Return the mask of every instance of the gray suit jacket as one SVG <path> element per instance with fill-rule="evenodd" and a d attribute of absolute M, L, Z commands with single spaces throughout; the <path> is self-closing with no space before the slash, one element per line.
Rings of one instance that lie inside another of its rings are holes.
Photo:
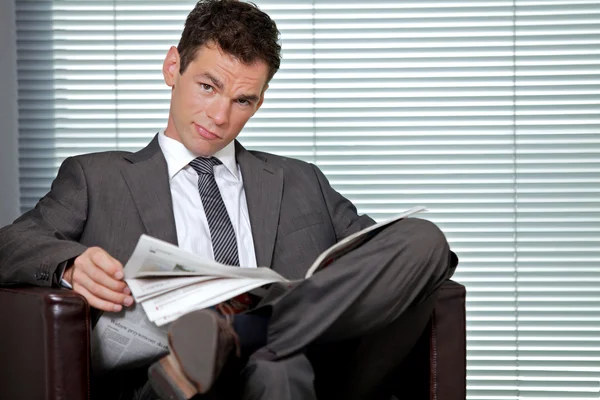
<path fill-rule="evenodd" d="M 148 146 L 136 153 L 114 151 L 84 155 L 66 159 L 61 167 L 49 193 L 41 199 L 34 209 L 24 214 L 11 225 L 0 229 L 0 285 L 23 283 L 45 286 L 56 285 L 57 268 L 66 261 L 74 258 L 91 246 L 99 246 L 124 264 L 132 253 L 140 235 L 144 233 L 175 244 L 177 238 L 166 162 L 156 136 Z M 314 165 L 297 160 L 260 152 L 248 151 L 236 142 L 236 157 L 242 172 L 258 266 L 269 266 L 284 276 L 293 279 L 302 278 L 310 265 L 321 252 L 339 240 L 373 223 L 369 217 L 357 215 L 355 207 L 332 188 L 320 170 Z"/>

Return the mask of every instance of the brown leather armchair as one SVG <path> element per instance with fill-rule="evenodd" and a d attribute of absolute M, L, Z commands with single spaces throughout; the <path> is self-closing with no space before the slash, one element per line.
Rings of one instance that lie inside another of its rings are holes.
<path fill-rule="evenodd" d="M 7 400 L 20 399 L 37 400 L 81 400 L 90 398 L 90 324 L 89 307 L 83 297 L 69 290 L 34 287 L 15 288 L 0 288 L 0 356 L 0 399 Z M 404 364 L 402 382 L 398 382 L 399 398 L 414 400 L 465 400 L 466 394 L 465 287 L 455 282 L 447 281 L 442 287 L 430 323 Z"/>

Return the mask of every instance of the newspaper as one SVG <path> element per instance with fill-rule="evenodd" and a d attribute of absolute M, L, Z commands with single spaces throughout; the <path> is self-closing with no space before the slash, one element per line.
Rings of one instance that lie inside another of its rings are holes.
<path fill-rule="evenodd" d="M 118 313 L 104 313 L 98 321 L 91 334 L 91 358 L 94 374 L 100 374 L 118 368 L 132 368 L 150 363 L 168 352 L 167 327 L 159 327 L 148 320 L 142 307 L 138 303 L 125 309 Z"/>
<path fill-rule="evenodd" d="M 228 266 L 198 256 L 183 250 L 174 245 L 142 234 L 131 257 L 125 266 L 125 279 L 135 300 L 135 306 L 127 308 L 116 314 L 103 314 L 94 329 L 92 339 L 92 361 L 96 370 L 102 370 L 133 366 L 151 361 L 167 351 L 167 328 L 169 323 L 191 311 L 211 307 L 245 293 L 252 292 L 275 282 L 290 283 L 287 279 L 271 269 L 266 267 L 246 268 Z M 395 221 L 426 210 L 426 208 L 418 205 L 393 218 L 366 228 L 342 240 L 322 253 L 308 269 L 305 278 L 309 278 L 316 272 L 363 243 Z"/>
<path fill-rule="evenodd" d="M 136 302 L 141 304 L 149 320 L 159 326 L 165 325 L 183 314 L 199 309 L 211 307 L 236 296 L 275 282 L 288 282 L 285 278 L 273 270 L 265 267 L 251 268 L 244 268 L 228 266 L 194 255 L 171 244 L 143 234 L 125 268 L 125 279 Z"/>

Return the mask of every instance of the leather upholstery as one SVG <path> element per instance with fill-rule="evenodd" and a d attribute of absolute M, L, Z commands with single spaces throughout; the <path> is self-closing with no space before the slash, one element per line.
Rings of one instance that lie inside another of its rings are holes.
<path fill-rule="evenodd" d="M 432 319 L 429 342 L 430 346 L 429 368 L 430 372 L 430 400 L 466 400 L 466 336 L 465 287 L 449 280 L 440 294 Z"/>
<path fill-rule="evenodd" d="M 429 324 L 419 341 L 405 360 L 398 375 L 402 378 L 397 382 L 395 391 L 397 399 L 424 400 L 466 400 L 466 320 L 465 305 L 466 291 L 465 287 L 453 281 L 449 280 L 442 286 Z"/>
<path fill-rule="evenodd" d="M 90 369 L 89 365 L 90 349 L 90 323 L 89 308 L 84 298 L 68 290 L 33 287 L 21 288 L 0 288 L 0 356 L 0 399 L 7 400 L 19 399 L 70 400 L 90 399 Z M 449 280 L 442 286 L 430 324 L 401 368 L 403 377 L 397 384 L 396 396 L 400 399 L 423 400 L 464 400 L 466 396 L 466 339 L 465 316 L 465 287 Z"/>
<path fill-rule="evenodd" d="M 0 398 L 5 400 L 20 399 L 69 400 L 90 399 L 89 386 L 90 370 L 89 366 L 90 340 L 89 308 L 85 299 L 81 296 L 69 290 L 36 287 L 26 288 L 0 288 L 0 360 Z"/>

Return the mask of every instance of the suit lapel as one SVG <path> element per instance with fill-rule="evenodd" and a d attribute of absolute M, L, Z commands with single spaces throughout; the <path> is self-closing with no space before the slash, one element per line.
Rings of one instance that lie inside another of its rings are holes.
<path fill-rule="evenodd" d="M 177 238 L 167 165 L 159 145 L 157 135 L 148 146 L 136 153 L 130 154 L 124 157 L 132 163 L 121 171 L 126 181 L 135 203 L 139 214 L 148 235 L 177 245 Z"/>
<path fill-rule="evenodd" d="M 273 253 L 277 231 L 283 188 L 283 172 L 281 168 L 270 164 L 247 151 L 243 146 L 236 141 L 236 158 L 241 170 L 254 243 L 257 265 L 271 267 Z"/>

